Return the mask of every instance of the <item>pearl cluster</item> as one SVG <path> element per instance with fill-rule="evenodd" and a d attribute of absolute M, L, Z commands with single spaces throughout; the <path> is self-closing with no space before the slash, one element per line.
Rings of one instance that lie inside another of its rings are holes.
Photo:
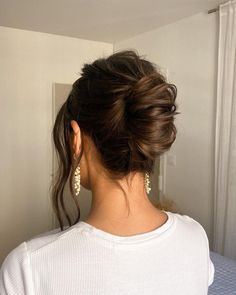
<path fill-rule="evenodd" d="M 74 174 L 75 176 L 75 181 L 74 185 L 76 197 L 79 193 L 80 191 L 80 166 L 78 165 L 76 169 Z"/>
<path fill-rule="evenodd" d="M 150 183 L 149 174 L 147 173 L 145 173 L 145 188 L 148 195 L 151 189 L 150 185 L 149 187 Z"/>

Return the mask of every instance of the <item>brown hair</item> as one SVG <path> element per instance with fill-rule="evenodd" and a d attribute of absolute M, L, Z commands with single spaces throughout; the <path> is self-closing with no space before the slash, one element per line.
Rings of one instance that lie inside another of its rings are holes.
<path fill-rule="evenodd" d="M 72 183 L 75 170 L 83 154 L 83 140 L 82 144 L 82 150 L 77 163 L 73 160 L 70 140 L 72 132 L 70 121 L 76 120 L 82 132 L 92 139 L 100 156 L 101 163 L 109 175 L 114 181 L 124 178 L 132 171 L 153 173 L 155 158 L 170 148 L 176 137 L 177 130 L 174 124 L 174 115 L 177 114 L 175 101 L 177 93 L 176 86 L 167 82 L 165 77 L 158 69 L 157 65 L 146 60 L 134 50 L 123 50 L 114 53 L 106 58 L 99 58 L 90 64 L 84 63 L 82 70 L 81 77 L 73 83 L 72 89 L 67 99 L 61 107 L 57 115 L 53 129 L 53 138 L 58 158 L 59 165 L 52 191 L 52 199 L 53 207 L 60 224 L 61 230 L 63 230 L 63 224 L 59 206 L 60 204 L 70 226 L 72 225 L 71 219 L 65 208 L 63 194 L 66 182 L 69 178 L 70 190 L 77 209 L 78 215 L 74 224 L 80 220 L 80 208 L 74 192 Z"/>

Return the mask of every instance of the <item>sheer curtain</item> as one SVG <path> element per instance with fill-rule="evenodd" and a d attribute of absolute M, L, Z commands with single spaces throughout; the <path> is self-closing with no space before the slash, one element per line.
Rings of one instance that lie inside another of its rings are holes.
<path fill-rule="evenodd" d="M 213 227 L 214 231 L 213 242 L 213 251 L 225 256 L 236 259 L 236 0 L 229 1 L 219 6 L 219 39 L 218 62 L 217 93 L 216 127 L 215 140 L 215 163 L 214 218 L 214 222 Z"/>

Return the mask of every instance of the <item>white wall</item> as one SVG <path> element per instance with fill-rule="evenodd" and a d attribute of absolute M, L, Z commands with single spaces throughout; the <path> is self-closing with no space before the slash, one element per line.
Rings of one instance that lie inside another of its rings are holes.
<path fill-rule="evenodd" d="M 177 138 L 169 152 L 176 155 L 176 166 L 167 166 L 167 180 L 166 193 L 168 197 L 174 200 L 182 212 L 192 217 L 201 223 L 204 227 L 210 240 L 210 248 L 212 241 L 212 213 L 213 191 L 214 129 L 216 95 L 215 97 L 216 81 L 217 49 L 217 14 L 200 13 L 195 15 L 181 20 L 177 22 L 121 42 L 114 44 L 114 50 L 133 48 L 137 49 L 140 54 L 144 54 L 148 59 L 169 70 L 169 81 L 175 84 L 178 89 L 177 102 L 181 114 L 177 115 L 176 124 L 178 131 Z"/>
<path fill-rule="evenodd" d="M 51 179 L 52 165 L 52 147 L 51 143 L 52 119 L 52 86 L 54 82 L 71 84 L 78 78 L 83 63 L 113 52 L 113 44 L 29 31 L 0 27 L 0 88 L 1 110 L 0 122 L 1 142 L 1 156 L 0 177 L 1 181 L 0 192 L 0 235 L 1 239 L 0 260 L 13 248 L 23 241 L 37 234 L 51 229 L 52 223 L 52 211 L 49 199 L 49 187 Z"/>

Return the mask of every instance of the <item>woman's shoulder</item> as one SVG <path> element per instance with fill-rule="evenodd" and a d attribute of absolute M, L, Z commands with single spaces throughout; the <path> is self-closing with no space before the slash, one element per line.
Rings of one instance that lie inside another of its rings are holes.
<path fill-rule="evenodd" d="M 63 238 L 70 236 L 73 233 L 76 226 L 70 226 L 66 225 L 62 231 L 60 227 L 55 228 L 55 229 L 44 232 L 34 236 L 31 238 L 25 241 L 25 242 L 27 246 L 27 250 L 30 254 L 41 249 L 59 241 Z"/>
<path fill-rule="evenodd" d="M 208 275 L 208 285 L 209 287 L 212 283 L 214 279 L 215 269 L 214 265 L 210 257 L 210 253 L 209 242 L 208 237 L 203 225 L 198 221 L 192 217 L 188 215 L 183 215 L 176 213 L 171 213 L 175 217 L 176 223 L 176 237 L 174 238 L 178 237 L 182 244 L 184 240 L 191 248 L 195 247 L 195 253 L 200 250 L 201 257 L 205 257 L 205 261 L 207 261 Z M 206 249 L 203 252 L 202 249 Z M 183 239 L 180 238 L 183 237 Z"/>
<path fill-rule="evenodd" d="M 1 270 L 5 268 L 11 267 L 14 268 L 16 264 L 22 264 L 26 263 L 24 261 L 28 259 L 29 255 L 42 248 L 54 242 L 71 232 L 72 228 L 68 227 L 64 230 L 62 232 L 60 228 L 56 228 L 52 230 L 46 231 L 42 233 L 33 236 L 29 239 L 23 241 L 10 251 L 3 261 L 1 268 Z"/>
<path fill-rule="evenodd" d="M 169 212 L 174 218 L 175 219 L 176 227 L 176 231 L 178 235 L 182 234 L 186 237 L 195 236 L 195 237 L 200 236 L 206 243 L 206 239 L 208 243 L 208 238 L 205 230 L 204 227 L 201 222 L 186 214 L 182 214 L 174 212 Z"/>
<path fill-rule="evenodd" d="M 44 232 L 34 236 L 31 238 L 22 242 L 17 246 L 10 251 L 3 261 L 0 270 L 0 295 L 11 294 L 32 294 L 31 285 L 31 265 L 30 263 L 31 255 L 41 250 L 59 240 L 66 235 L 72 231 L 73 227 L 68 227 L 62 231 L 58 228 Z"/>

